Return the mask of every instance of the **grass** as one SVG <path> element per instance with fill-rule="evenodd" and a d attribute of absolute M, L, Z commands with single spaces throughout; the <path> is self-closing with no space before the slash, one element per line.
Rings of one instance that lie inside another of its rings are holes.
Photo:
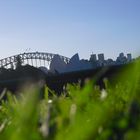
<path fill-rule="evenodd" d="M 46 87 L 44 95 L 44 99 L 39 99 L 39 95 L 40 91 L 38 90 L 37 86 L 32 86 L 26 90 L 25 90 L 17 96 L 10 93 L 6 93 L 7 100 L 1 100 L 0 111 L 0 140 L 63 140 L 133 140 L 135 137 L 135 140 L 139 140 L 140 138 L 139 134 L 140 130 L 140 86 L 139 88 L 140 80 L 140 62 L 136 61 L 134 65 L 124 71 L 118 78 L 118 82 L 113 87 L 109 81 L 105 80 L 106 89 L 100 91 L 99 87 L 93 84 L 93 81 L 88 81 L 86 85 L 82 88 L 78 85 L 68 85 L 66 90 L 59 98 L 52 92 L 52 97 L 48 97 L 48 93 L 49 89 Z"/>

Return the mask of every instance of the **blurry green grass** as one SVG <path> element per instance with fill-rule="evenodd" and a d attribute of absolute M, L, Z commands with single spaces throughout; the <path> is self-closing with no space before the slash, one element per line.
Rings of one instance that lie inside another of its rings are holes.
<path fill-rule="evenodd" d="M 46 87 L 44 99 L 39 100 L 39 92 L 38 88 L 34 87 L 29 88 L 22 93 L 18 97 L 10 93 L 7 93 L 7 101 L 1 100 L 0 111 L 0 140 L 63 140 L 134 140 L 132 139 L 139 140 L 140 138 L 139 134 L 140 128 L 140 70 L 140 62 L 136 60 L 135 64 L 125 70 L 118 78 L 118 82 L 115 86 L 111 86 L 111 83 L 105 79 L 106 90 L 101 90 L 90 81 L 81 89 L 79 85 L 68 85 L 66 91 L 59 97 L 55 96 L 52 91 L 53 96 L 50 99 L 48 96 L 48 88 Z"/>

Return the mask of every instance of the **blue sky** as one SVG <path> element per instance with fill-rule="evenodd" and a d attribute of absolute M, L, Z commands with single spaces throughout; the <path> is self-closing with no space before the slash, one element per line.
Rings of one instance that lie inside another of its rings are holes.
<path fill-rule="evenodd" d="M 89 58 L 91 53 L 104 53 L 107 59 L 108 57 L 115 58 L 121 52 L 127 53 L 131 52 L 135 56 L 139 55 L 140 49 L 140 0 L 1 0 L 0 3 L 0 59 L 4 57 L 10 56 L 16 54 L 25 52 L 26 50 L 33 51 L 41 51 L 45 52 L 56 53 L 69 57 L 78 52 L 81 58 Z"/>

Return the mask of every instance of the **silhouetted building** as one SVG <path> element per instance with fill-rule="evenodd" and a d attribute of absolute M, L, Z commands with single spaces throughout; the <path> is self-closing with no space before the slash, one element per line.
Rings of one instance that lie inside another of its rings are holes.
<path fill-rule="evenodd" d="M 58 55 L 55 55 L 52 60 L 50 66 L 50 68 L 51 72 L 55 73 L 56 72 L 61 73 L 65 72 L 66 64 L 64 61 L 65 60 L 61 60 L 63 59 Z"/>
<path fill-rule="evenodd" d="M 96 54 L 92 54 L 90 57 L 90 62 L 96 62 L 97 60 Z"/>
<path fill-rule="evenodd" d="M 77 53 L 73 56 L 72 56 L 68 64 L 65 63 L 64 60 L 61 59 L 59 55 L 55 55 L 53 59 L 52 60 L 51 64 L 50 65 L 50 71 L 53 73 L 57 73 L 55 72 L 61 73 L 70 72 L 84 70 L 88 69 L 92 69 L 93 67 L 91 63 L 89 61 L 85 60 L 80 60 L 78 53 Z"/>
<path fill-rule="evenodd" d="M 127 61 L 130 62 L 132 61 L 132 56 L 129 52 L 129 54 L 127 54 Z"/>
<path fill-rule="evenodd" d="M 104 66 L 105 61 L 104 60 L 104 54 L 98 54 L 98 66 Z"/>
<path fill-rule="evenodd" d="M 119 56 L 119 58 L 123 58 L 124 57 L 124 53 L 120 53 Z"/>
<path fill-rule="evenodd" d="M 120 53 L 116 60 L 116 65 L 118 65 L 127 63 L 127 59 L 125 55 L 124 57 L 124 53 Z"/>
<path fill-rule="evenodd" d="M 98 60 L 103 62 L 104 60 L 104 54 L 98 54 Z"/>
<path fill-rule="evenodd" d="M 107 59 L 106 61 L 106 65 L 111 66 L 111 65 L 115 65 L 115 61 L 114 61 L 111 59 Z"/>

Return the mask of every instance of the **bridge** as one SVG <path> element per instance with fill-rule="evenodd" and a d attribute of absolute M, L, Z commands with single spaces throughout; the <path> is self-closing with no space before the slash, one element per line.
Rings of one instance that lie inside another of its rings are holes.
<path fill-rule="evenodd" d="M 43 66 L 49 68 L 49 67 L 54 56 L 58 54 L 47 53 L 41 52 L 31 52 L 27 53 L 24 53 L 8 57 L 0 60 L 0 68 L 6 68 L 15 67 L 15 66 L 19 58 L 23 65 L 27 64 L 31 65 L 35 67 Z M 68 63 L 70 59 L 67 57 L 59 55 L 62 60 L 67 64 Z"/>

